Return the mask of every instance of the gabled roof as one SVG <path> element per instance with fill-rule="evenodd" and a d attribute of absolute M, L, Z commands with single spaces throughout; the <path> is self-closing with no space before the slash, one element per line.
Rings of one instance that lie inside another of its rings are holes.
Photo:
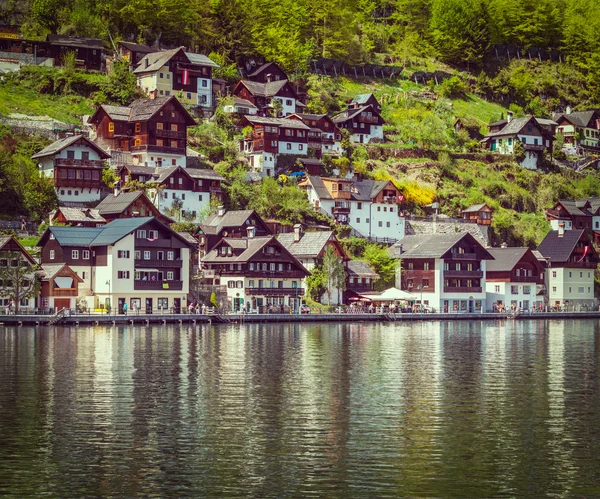
<path fill-rule="evenodd" d="M 139 44 L 130 42 L 120 41 L 116 44 L 122 46 L 133 52 L 148 53 L 153 53 L 158 51 L 158 49 L 149 46 L 144 44 Z"/>
<path fill-rule="evenodd" d="M 7 244 L 12 241 L 18 247 L 20 251 L 27 259 L 33 266 L 37 263 L 34 259 L 29 253 L 15 237 L 11 235 L 7 236 L 0 236 L 0 251 L 4 249 Z M 11 249 L 7 251 L 12 251 Z"/>
<path fill-rule="evenodd" d="M 113 245 L 120 240 L 147 223 L 153 221 L 170 231 L 179 239 L 188 245 L 188 241 L 165 225 L 163 224 L 154 217 L 140 217 L 136 218 L 125 218 L 115 220 L 104 226 L 96 228 L 70 227 L 62 227 L 50 226 L 38 242 L 38 246 L 41 246 L 49 234 L 52 234 L 60 246 L 81 247 L 91 247 Z"/>
<path fill-rule="evenodd" d="M 376 109 L 374 109 L 372 105 L 368 105 L 355 108 L 348 109 L 338 114 L 332 118 L 335 124 L 342 123 L 351 120 L 355 117 L 359 115 L 363 112 L 370 111 L 376 117 L 380 116 Z"/>
<path fill-rule="evenodd" d="M 177 232 L 177 233 L 180 237 L 184 239 L 191 245 L 198 245 L 198 241 L 193 235 L 188 232 Z"/>
<path fill-rule="evenodd" d="M 148 98 L 136 100 L 127 107 L 103 105 L 99 106 L 88 121 L 92 124 L 96 116 L 102 108 L 113 121 L 123 121 L 127 122 L 146 121 L 150 119 L 164 107 L 168 102 L 173 102 L 186 119 L 186 125 L 190 126 L 197 124 L 193 118 L 181 103 L 175 96 L 164 96 L 153 99 Z"/>
<path fill-rule="evenodd" d="M 210 169 L 202 169 L 186 168 L 185 170 L 189 175 L 191 177 L 195 179 L 203 179 L 224 181 L 225 179 L 219 173 L 214 170 Z"/>
<path fill-rule="evenodd" d="M 472 243 L 476 244 L 478 248 L 483 254 L 483 259 L 488 260 L 493 260 L 492 256 L 470 233 L 451 233 L 447 234 L 425 234 L 405 236 L 402 240 L 394 245 L 390 249 L 390 254 L 395 257 L 398 257 L 398 247 L 400 246 L 404 249 L 399 258 L 440 258 L 448 252 L 454 246 L 464 238 L 470 239 Z"/>
<path fill-rule="evenodd" d="M 528 247 L 512 247 L 510 248 L 488 248 L 488 252 L 495 258 L 486 264 L 486 272 L 505 272 L 512 271 L 519 262 L 527 253 L 531 251 Z M 536 280 L 533 276 L 531 280 Z M 532 253 L 532 257 L 535 258 L 535 257 Z"/>
<path fill-rule="evenodd" d="M 74 135 L 74 136 L 59 140 L 56 141 L 32 156 L 32 158 L 38 158 L 55 155 L 56 154 L 80 140 L 86 142 L 88 146 L 95 150 L 102 159 L 110 158 L 110 154 L 89 139 L 83 135 Z"/>
<path fill-rule="evenodd" d="M 329 192 L 320 176 L 309 176 L 307 180 L 303 182 L 310 183 L 315 190 L 320 200 L 332 200 L 333 198 Z"/>
<path fill-rule="evenodd" d="M 182 46 L 174 49 L 150 53 L 141 60 L 139 65 L 133 72 L 134 74 L 138 74 L 157 71 L 167 64 L 171 58 L 181 51 L 186 49 Z"/>
<path fill-rule="evenodd" d="M 568 113 L 557 113 L 553 115 L 553 119 L 557 122 L 563 119 L 574 125 L 584 127 L 591 127 L 590 123 L 598 112 L 595 110 L 588 110 L 586 111 L 579 111 Z"/>
<path fill-rule="evenodd" d="M 233 106 L 242 107 L 252 108 L 257 109 L 257 108 L 254 104 L 249 101 L 248 100 L 237 97 L 233 97 L 232 99 L 233 103 Z"/>
<path fill-rule="evenodd" d="M 349 260 L 347 263 L 347 273 L 349 277 L 366 277 L 374 279 L 378 278 L 379 276 L 366 262 L 359 260 Z"/>
<path fill-rule="evenodd" d="M 289 119 L 293 116 L 297 116 L 302 120 L 319 120 L 324 117 L 327 117 L 327 114 L 313 114 L 299 113 L 296 113 L 289 115 L 285 118 Z"/>
<path fill-rule="evenodd" d="M 589 214 L 581 210 L 577 205 L 577 201 L 565 200 L 559 200 L 557 204 L 561 204 L 567 213 L 572 216 L 589 216 Z M 584 208 L 585 205 L 581 207 Z"/>
<path fill-rule="evenodd" d="M 208 57 L 202 54 L 192 53 L 187 51 L 185 54 L 190 62 L 190 63 L 200 65 L 218 68 L 220 66 Z"/>
<path fill-rule="evenodd" d="M 310 127 L 309 127 L 301 121 L 295 120 L 290 120 L 286 118 L 277 118 L 257 116 L 249 115 L 245 115 L 242 120 L 246 120 L 253 124 L 260 124 L 272 126 L 280 126 L 284 128 L 289 128 L 306 130 L 310 130 Z"/>
<path fill-rule="evenodd" d="M 43 280 L 50 280 L 54 278 L 63 268 L 67 267 L 75 279 L 80 283 L 85 282 L 77 274 L 76 272 L 72 270 L 70 266 L 66 264 L 45 264 L 41 267 L 40 272 Z"/>
<path fill-rule="evenodd" d="M 485 203 L 482 203 L 478 204 L 472 205 L 467 208 L 462 210 L 462 213 L 465 213 L 478 212 L 485 207 L 486 207 L 490 208 Z"/>
<path fill-rule="evenodd" d="M 366 180 L 355 181 L 351 190 L 352 194 L 351 199 L 358 201 L 370 201 L 380 193 L 391 181 L 387 180 L 378 181 L 366 179 Z"/>
<path fill-rule="evenodd" d="M 559 238 L 559 231 L 550 231 L 537 248 L 540 253 L 547 259 L 549 258 L 551 263 L 561 263 L 568 262 L 571 255 L 577 244 L 585 234 L 585 230 L 581 229 L 579 230 L 565 230 L 563 236 Z"/>
<path fill-rule="evenodd" d="M 64 35 L 50 34 L 47 37 L 47 41 L 54 45 L 68 46 L 82 48 L 90 48 L 100 50 L 104 50 L 104 45 L 101 39 L 96 38 L 76 37 Z"/>
<path fill-rule="evenodd" d="M 264 70 L 273 65 L 274 65 L 283 72 L 275 62 L 267 62 L 256 68 L 253 72 L 248 74 L 248 77 L 251 77 L 256 76 L 262 72 Z"/>
<path fill-rule="evenodd" d="M 218 212 L 210 214 L 200 226 L 203 231 L 207 234 L 219 234 L 223 228 L 235 228 L 245 226 L 246 222 L 254 212 L 254 210 L 234 210 L 232 211 L 226 211 L 224 215 L 220 216 Z"/>
<path fill-rule="evenodd" d="M 67 221 L 72 223 L 81 222 L 90 222 L 105 223 L 106 221 L 99 213 L 98 209 L 66 207 L 62 206 L 55 210 L 51 216 L 53 218 L 56 213 L 60 212 Z"/>
<path fill-rule="evenodd" d="M 141 197 L 145 195 L 143 191 L 131 191 L 127 192 L 120 192 L 117 196 L 111 195 L 104 198 L 96 207 L 96 208 L 101 216 L 115 214 L 121 214 L 134 202 Z M 152 203 L 148 200 L 150 204 Z"/>
<path fill-rule="evenodd" d="M 514 118 L 510 121 L 500 130 L 495 132 L 491 132 L 485 135 L 486 138 L 498 136 L 517 135 L 526 125 L 532 121 L 534 125 L 538 127 L 542 134 L 552 138 L 552 134 L 537 121 L 535 117 L 531 116 L 526 116 L 519 118 Z"/>
<path fill-rule="evenodd" d="M 278 234 L 277 237 L 278 241 L 293 255 L 298 258 L 303 257 L 317 258 L 322 252 L 333 235 L 333 231 L 320 231 L 316 232 L 304 232 L 300 234 L 300 240 L 295 242 L 295 233 L 286 233 Z"/>
<path fill-rule="evenodd" d="M 368 93 L 364 94 L 360 94 L 353 98 L 351 102 L 357 104 L 366 104 L 371 97 L 375 98 L 373 94 L 371 93 Z"/>
<path fill-rule="evenodd" d="M 262 97 L 272 97 L 277 95 L 283 88 L 288 83 L 288 79 L 284 80 L 281 80 L 265 83 L 256 82 L 248 80 L 242 80 L 237 84 L 245 86 L 252 95 Z M 294 92 L 293 87 L 290 86 Z"/>

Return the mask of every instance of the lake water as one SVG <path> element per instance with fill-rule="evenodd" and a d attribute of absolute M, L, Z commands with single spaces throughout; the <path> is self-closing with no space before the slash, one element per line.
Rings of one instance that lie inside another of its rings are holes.
<path fill-rule="evenodd" d="M 0 328 L 0 495 L 97 496 L 295 497 L 302 496 L 353 497 L 441 496 L 448 497 L 516 496 L 587 496 L 600 493 L 600 328 L 598 320 L 558 321 L 346 324 L 111 327 Z"/>

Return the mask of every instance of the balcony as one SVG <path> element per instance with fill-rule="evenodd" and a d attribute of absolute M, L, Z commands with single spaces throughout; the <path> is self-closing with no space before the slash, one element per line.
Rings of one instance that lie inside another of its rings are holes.
<path fill-rule="evenodd" d="M 132 152 L 153 152 L 169 154 L 185 155 L 186 153 L 185 148 L 173 148 L 164 146 L 150 145 L 142 145 L 138 146 L 134 146 L 131 148 Z"/>
<path fill-rule="evenodd" d="M 383 199 L 383 203 L 396 204 L 399 202 L 397 197 L 395 196 L 384 196 Z"/>
<path fill-rule="evenodd" d="M 473 294 L 482 293 L 482 287 L 450 287 L 444 286 L 444 293 L 466 293 Z"/>
<path fill-rule="evenodd" d="M 536 276 L 511 276 L 510 281 L 511 282 L 519 282 L 530 283 L 534 283 L 538 282 L 538 277 Z"/>
<path fill-rule="evenodd" d="M 183 131 L 177 131 L 161 129 L 156 129 L 155 134 L 156 132 L 156 137 L 162 138 L 177 139 L 185 139 L 187 134 Z"/>
<path fill-rule="evenodd" d="M 444 270 L 444 278 L 483 278 L 483 271 L 479 270 L 472 271 L 466 270 Z"/>
<path fill-rule="evenodd" d="M 452 253 L 445 259 L 450 260 L 459 260 L 463 261 L 466 260 L 468 261 L 477 260 L 477 256 L 476 253 Z"/>
<path fill-rule="evenodd" d="M 350 212 L 350 206 L 334 206 L 332 209 L 333 214 L 349 214 Z"/>
<path fill-rule="evenodd" d="M 138 268 L 138 267 L 143 268 L 147 267 L 154 268 L 158 267 L 159 268 L 182 268 L 182 260 L 160 260 L 152 259 L 154 260 L 149 260 L 135 259 L 135 267 Z"/>
<path fill-rule="evenodd" d="M 104 160 L 92 160 L 76 159 L 56 158 L 54 162 L 55 166 L 81 167 L 98 168 L 104 168 Z"/>
<path fill-rule="evenodd" d="M 359 115 L 358 117 L 358 121 L 364 123 L 377 124 L 379 119 L 375 116 L 367 116 Z"/>
<path fill-rule="evenodd" d="M 74 179 L 54 178 L 54 187 L 73 188 L 82 188 L 101 189 L 105 189 L 106 185 L 100 180 L 82 179 Z"/>
<path fill-rule="evenodd" d="M 163 291 L 181 291 L 183 288 L 183 281 L 150 281 L 134 280 L 134 290 Z"/>
<path fill-rule="evenodd" d="M 278 295 L 304 296 L 305 292 L 304 288 L 267 288 L 264 287 L 260 288 L 245 288 L 246 295 L 271 295 L 269 296 Z"/>
<path fill-rule="evenodd" d="M 52 296 L 57 297 L 77 297 L 78 295 L 78 290 L 75 288 L 56 288 L 52 290 Z"/>

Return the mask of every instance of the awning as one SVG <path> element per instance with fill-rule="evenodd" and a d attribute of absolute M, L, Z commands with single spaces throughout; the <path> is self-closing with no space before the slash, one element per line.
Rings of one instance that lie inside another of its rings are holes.
<path fill-rule="evenodd" d="M 360 294 L 361 297 L 366 298 L 372 301 L 376 302 L 380 302 L 408 300 L 413 300 L 417 298 L 417 296 L 405 291 L 393 287 L 384 291 L 380 294 Z"/>
<path fill-rule="evenodd" d="M 157 269 L 147 268 L 143 268 L 145 269 L 136 269 L 135 272 L 159 272 L 159 270 Z"/>

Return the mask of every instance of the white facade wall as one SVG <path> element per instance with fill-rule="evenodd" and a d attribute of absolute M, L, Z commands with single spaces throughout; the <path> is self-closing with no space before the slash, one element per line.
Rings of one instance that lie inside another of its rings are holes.
<path fill-rule="evenodd" d="M 296 278 L 272 278 L 263 277 L 262 273 L 257 273 L 256 277 L 249 278 L 241 275 L 235 276 L 221 276 L 221 284 L 227 287 L 228 306 L 230 310 L 234 310 L 234 299 L 243 299 L 243 306 L 246 311 L 255 311 L 252 307 L 252 298 L 262 299 L 264 307 L 267 305 L 267 297 L 262 295 L 246 294 L 246 289 L 252 287 L 259 287 L 259 280 L 263 281 L 263 287 L 270 288 L 268 287 L 278 288 L 281 281 L 282 287 L 290 293 L 286 296 L 278 295 L 269 295 L 269 299 L 276 298 L 280 305 L 296 308 L 293 302 L 296 298 L 296 293 L 293 284 L 296 281 L 299 291 L 304 288 L 304 279 Z M 297 295 L 298 302 L 302 300 L 303 296 Z M 238 282 L 242 282 L 243 287 L 239 287 Z M 230 281 L 236 283 L 230 287 Z"/>
<path fill-rule="evenodd" d="M 405 234 L 405 229 L 404 218 L 398 216 L 398 205 L 385 203 L 372 203 L 370 209 L 371 213 L 370 232 L 370 237 L 387 238 L 402 239 Z"/>
<path fill-rule="evenodd" d="M 594 231 L 600 231 L 600 216 L 593 216 L 592 219 L 592 227 Z M 553 230 L 557 230 L 559 229 L 555 229 Z"/>
<path fill-rule="evenodd" d="M 210 108 L 213 106 L 212 97 L 212 79 L 206 78 L 198 78 L 197 83 L 197 105 Z"/>
<path fill-rule="evenodd" d="M 180 166 L 186 169 L 187 163 L 186 154 L 177 154 L 161 153 L 149 151 L 136 151 L 133 155 L 133 164 L 151 167 L 167 167 Z M 176 163 L 172 163 L 174 159 Z"/>
<path fill-rule="evenodd" d="M 532 306 L 540 304 L 536 295 L 537 287 L 535 282 L 528 283 L 506 282 L 486 282 L 487 307 L 491 308 L 495 304 L 500 304 L 510 310 L 513 304 L 519 309 L 530 310 Z M 513 295 L 513 290 L 516 291 Z"/>
<path fill-rule="evenodd" d="M 251 167 L 252 171 L 256 172 L 261 173 L 263 177 L 268 176 L 273 176 L 275 171 L 276 165 L 276 154 L 264 152 L 260 152 L 254 152 L 247 154 Z"/>
<path fill-rule="evenodd" d="M 557 305 L 564 306 L 566 301 L 571 305 L 581 305 L 594 306 L 595 302 L 594 295 L 594 273 L 593 269 L 565 268 L 552 268 L 547 271 L 548 279 L 548 287 L 549 305 L 553 306 Z"/>
<path fill-rule="evenodd" d="M 278 153 L 281 154 L 299 155 L 303 156 L 307 156 L 308 152 L 308 147 L 307 143 L 292 142 L 288 142 L 280 140 L 278 143 Z"/>
<path fill-rule="evenodd" d="M 284 117 L 296 113 L 296 99 L 289 97 L 273 97 L 273 100 L 279 100 L 282 105 L 282 116 Z"/>
<path fill-rule="evenodd" d="M 559 223 L 564 223 L 564 229 L 567 230 L 571 230 L 573 229 L 571 220 L 557 220 L 553 219 L 555 220 L 550 220 L 550 225 L 552 229 L 553 230 L 558 231 L 559 229 Z M 593 217 L 595 222 L 596 219 L 600 219 L 600 217 Z"/>
<path fill-rule="evenodd" d="M 151 197 L 153 203 L 159 210 L 162 214 L 167 214 L 167 211 L 171 209 L 176 199 L 181 201 L 182 205 L 181 209 L 187 214 L 195 212 L 197 216 L 210 205 L 210 192 L 196 192 L 189 190 L 164 189 L 159 193 L 159 197 L 155 195 Z"/>

